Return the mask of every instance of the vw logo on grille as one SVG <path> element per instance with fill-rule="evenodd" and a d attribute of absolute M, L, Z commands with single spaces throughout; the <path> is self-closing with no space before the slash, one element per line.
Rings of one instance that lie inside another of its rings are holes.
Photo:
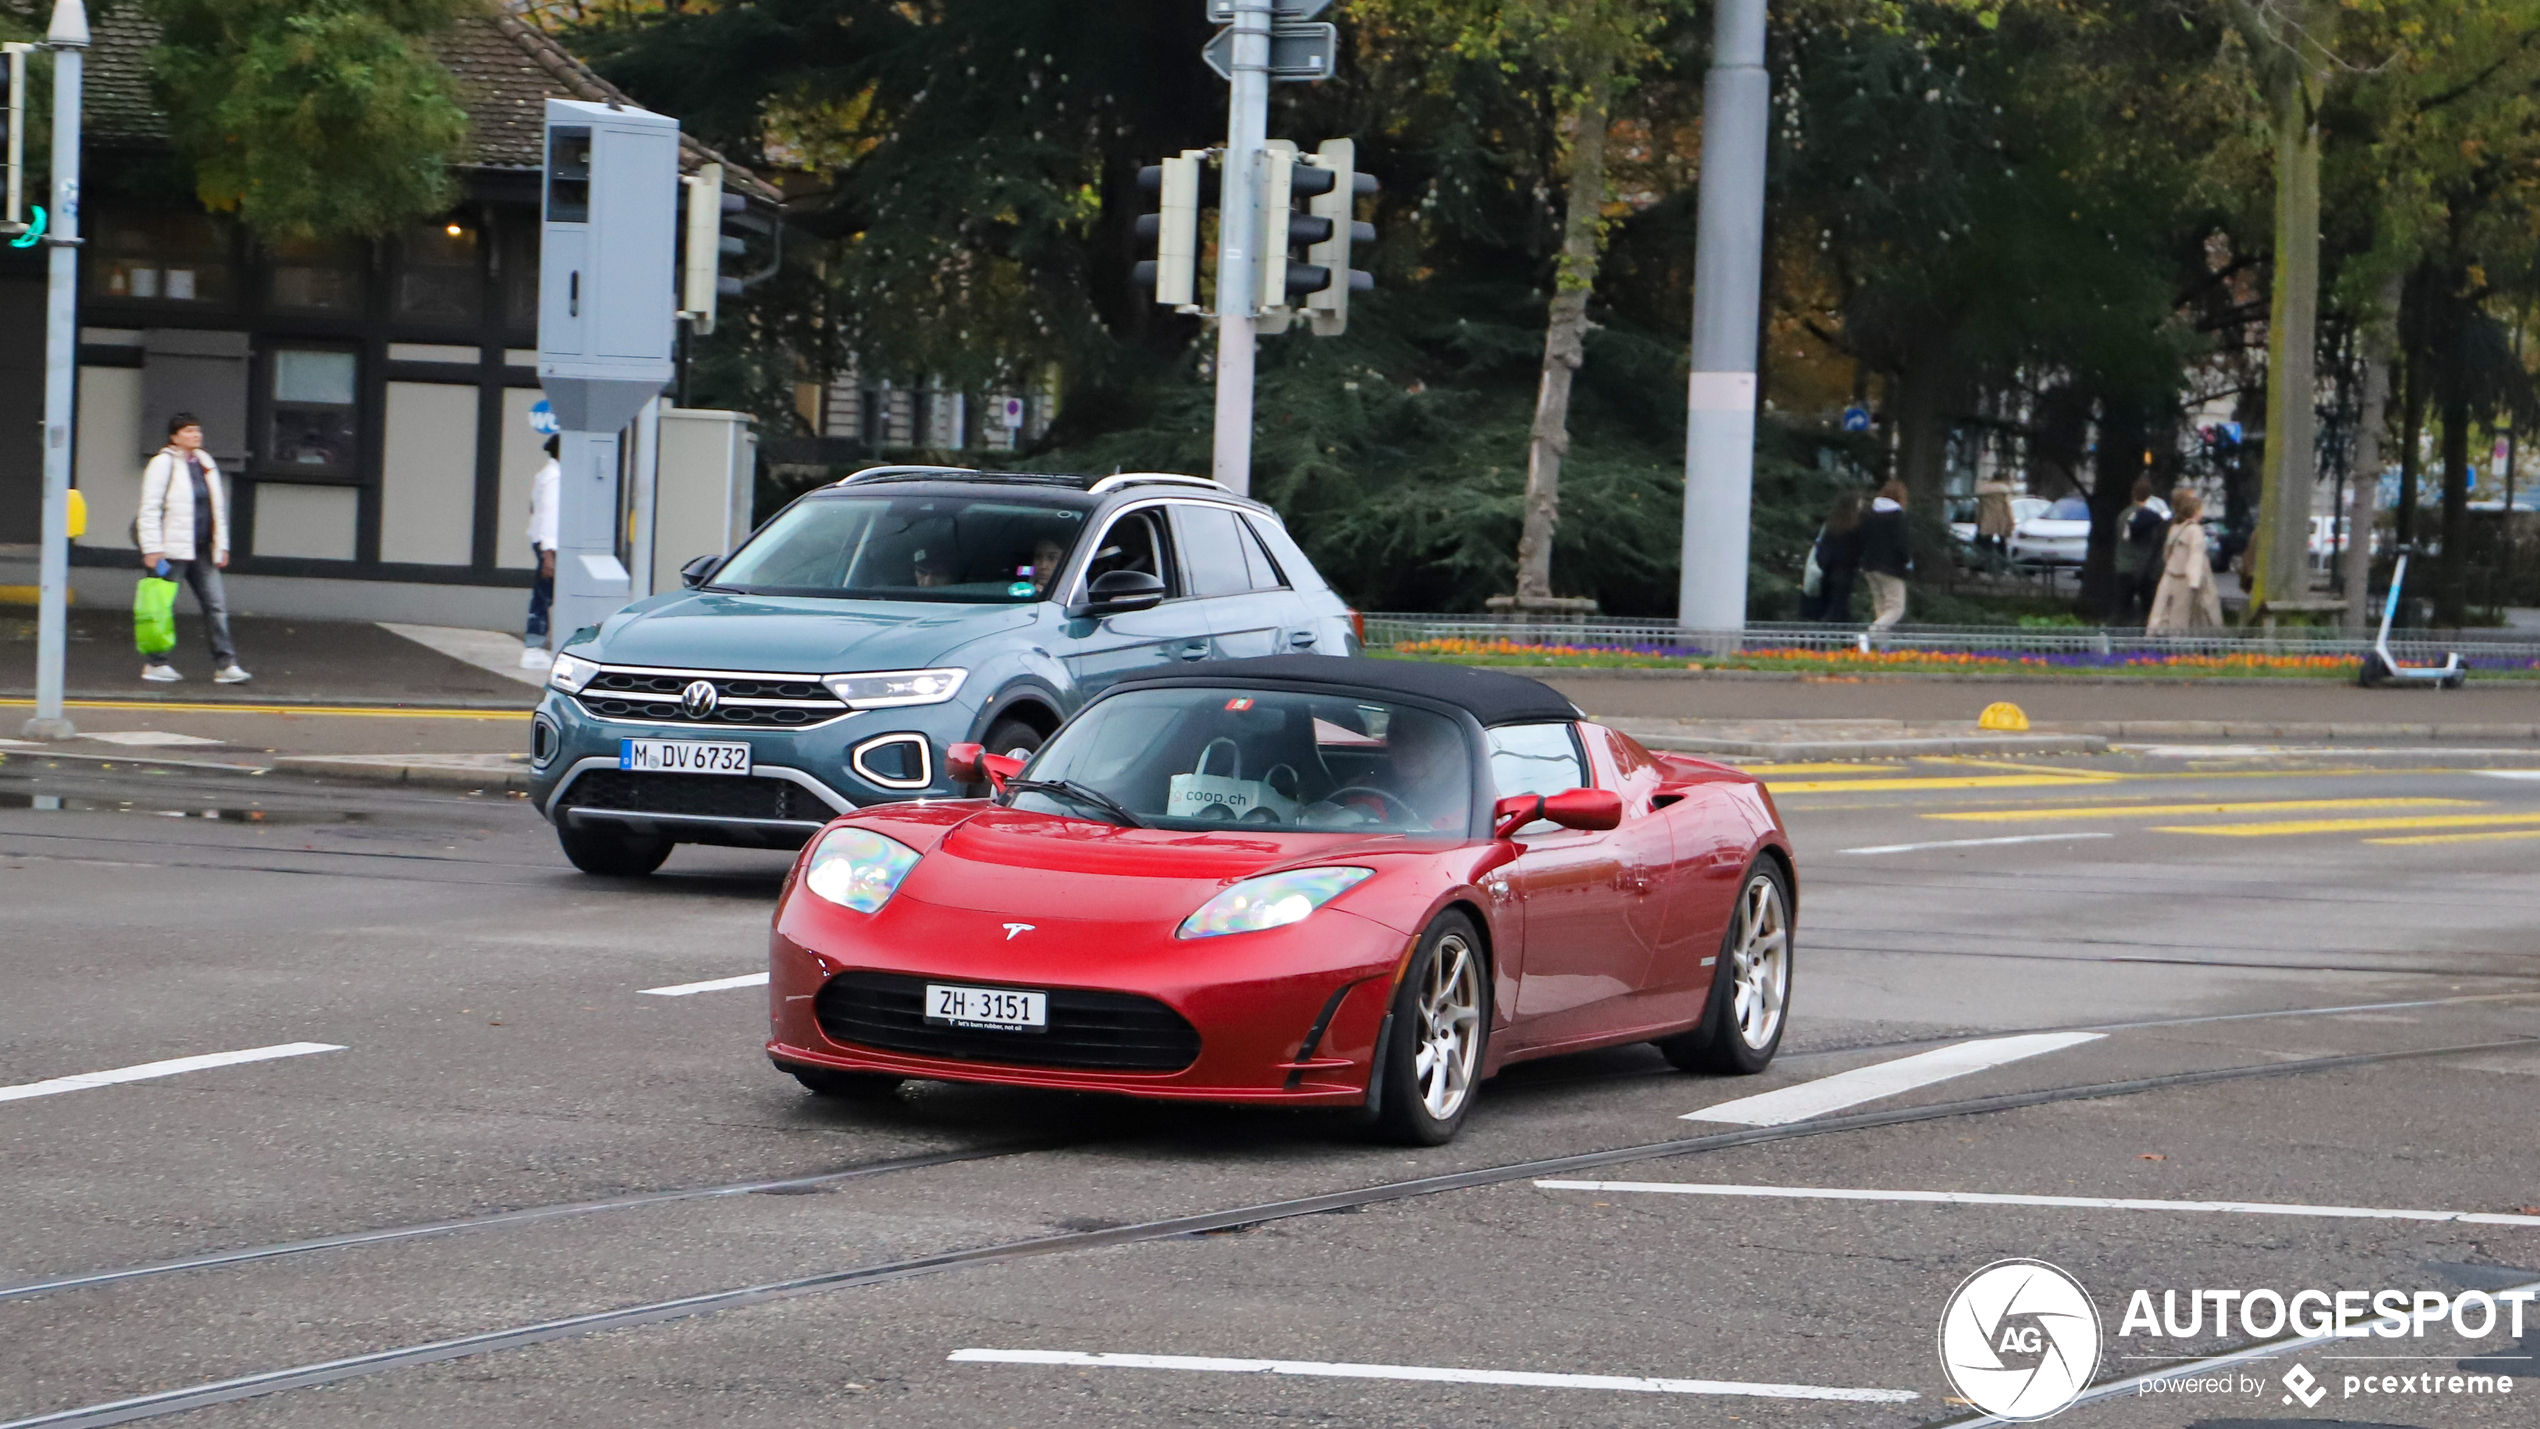
<path fill-rule="evenodd" d="M 680 697 L 680 709 L 691 719 L 704 719 L 714 712 L 718 703 L 717 687 L 710 681 L 700 679 L 685 685 Z"/>

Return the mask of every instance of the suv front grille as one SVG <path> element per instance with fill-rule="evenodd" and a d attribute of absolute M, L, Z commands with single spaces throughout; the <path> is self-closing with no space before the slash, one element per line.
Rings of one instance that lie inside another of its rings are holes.
<path fill-rule="evenodd" d="M 807 727 L 831 721 L 851 711 L 819 680 L 806 676 L 699 671 L 604 668 L 576 697 L 586 711 L 603 719 L 743 728 Z M 711 683 L 716 689 L 715 707 L 701 718 L 688 712 L 681 699 L 688 686 L 701 680 Z"/>
<path fill-rule="evenodd" d="M 831 1039 L 878 1049 L 957 1060 L 1089 1070 L 1159 1072 L 1179 1071 L 1197 1060 L 1200 1037 L 1188 1021 L 1160 1001 L 1132 994 L 1069 989 L 1047 989 L 1047 1030 L 1039 1033 L 978 1031 L 924 1021 L 924 979 L 870 972 L 847 972 L 830 979 L 816 996 L 815 1012 L 822 1029 Z"/>
<path fill-rule="evenodd" d="M 806 788 L 785 780 L 760 776 L 708 776 L 597 769 L 584 774 L 569 784 L 561 807 L 697 817 L 827 823 L 837 812 Z"/>

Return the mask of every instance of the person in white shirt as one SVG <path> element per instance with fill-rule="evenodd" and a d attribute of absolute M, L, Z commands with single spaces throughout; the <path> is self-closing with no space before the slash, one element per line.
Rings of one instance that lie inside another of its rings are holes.
<path fill-rule="evenodd" d="M 537 561 L 526 625 L 522 661 L 523 668 L 540 668 L 551 662 L 552 656 L 545 648 L 548 637 L 555 578 L 560 472 L 558 439 L 550 435 L 543 446 L 548 458 L 533 478 L 530 520 L 526 531 Z"/>
<path fill-rule="evenodd" d="M 144 572 L 189 586 L 205 618 L 217 683 L 236 684 L 252 678 L 238 663 L 230 631 L 221 571 L 230 557 L 227 493 L 217 465 L 203 448 L 204 434 L 198 418 L 182 411 L 168 420 L 169 442 L 145 467 L 135 533 Z M 163 653 L 146 656 L 141 678 L 153 682 L 174 682 L 183 678 Z"/>

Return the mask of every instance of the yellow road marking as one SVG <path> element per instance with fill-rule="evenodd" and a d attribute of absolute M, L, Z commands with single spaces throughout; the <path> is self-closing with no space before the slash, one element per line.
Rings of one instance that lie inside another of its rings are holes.
<path fill-rule="evenodd" d="M 1761 777 L 1831 774 L 1900 772 L 1902 765 L 1879 764 L 1813 762 L 1763 763 L 1737 765 L 1741 770 Z"/>
<path fill-rule="evenodd" d="M 1869 780 L 1816 780 L 1771 784 L 1775 794 L 1850 792 L 1877 790 L 1934 790 L 1947 789 L 2088 786 L 2115 782 L 2113 777 L 2044 774 L 2021 776 L 1906 777 Z"/>
<path fill-rule="evenodd" d="M 2077 778 L 2114 779 L 2130 777 L 2116 771 L 2079 769 L 2031 762 L 2016 762 L 1969 756 L 1927 755 L 1916 756 L 1917 762 L 1998 769 L 2022 772 L 2067 774 Z"/>
<path fill-rule="evenodd" d="M 2305 810 L 2426 807 L 2482 807 L 2487 801 L 2445 798 L 2363 798 L 2135 805 L 2102 803 L 2087 805 L 1923 814 L 1923 819 L 1951 821 L 1996 822 L 2097 818 L 2115 815 L 2155 816 L 2287 812 Z"/>
<path fill-rule="evenodd" d="M 328 716 L 335 717 L 408 718 L 487 720 L 525 719 L 533 712 L 526 708 L 515 711 L 491 711 L 426 708 L 394 708 L 260 705 L 142 701 L 66 700 L 65 707 L 110 710 L 158 711 L 177 713 L 209 713 Z M 0 706 L 33 706 L 34 700 L 21 698 L 0 698 Z"/>
<path fill-rule="evenodd" d="M 2422 829 L 2467 828 L 2486 826 L 2540 824 L 2540 814 L 2501 814 L 2342 819 L 2159 827 L 2154 831 L 2215 836 L 2245 837 Z"/>
<path fill-rule="evenodd" d="M 2540 829 L 2529 829 L 2475 833 L 2407 836 L 2403 837 L 2368 839 L 2367 843 L 2390 846 L 2448 844 L 2540 838 Z"/>

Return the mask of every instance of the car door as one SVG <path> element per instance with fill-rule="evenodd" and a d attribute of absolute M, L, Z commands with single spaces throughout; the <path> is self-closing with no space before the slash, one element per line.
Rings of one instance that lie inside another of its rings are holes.
<path fill-rule="evenodd" d="M 1636 742 L 1599 724 L 1578 725 L 1597 787 L 1615 789 L 1623 805 L 1621 824 L 1609 836 L 1620 864 L 1618 890 L 1621 917 L 1644 956 L 1640 971 L 1631 980 L 1637 997 L 1645 995 L 1657 985 L 1657 962 L 1668 930 L 1678 853 L 1668 807 L 1678 801 L 1663 798 L 1664 775 L 1658 763 Z"/>
<path fill-rule="evenodd" d="M 1241 658 L 1284 653 L 1291 626 L 1303 623 L 1292 617 L 1293 597 L 1274 563 L 1238 511 L 1228 506 L 1194 502 L 1174 502 L 1170 507 L 1187 590 L 1206 616 L 1215 651 L 1220 658 Z"/>
<path fill-rule="evenodd" d="M 1739 893 L 1749 851 L 1758 833 L 1742 804 L 1719 782 L 1693 780 L 1661 782 L 1656 796 L 1662 820 L 1669 826 L 1674 859 L 1665 879 L 1663 924 L 1648 981 L 1652 1010 L 1668 1021 L 1689 1022 L 1698 1016 L 1716 970 L 1716 962 Z M 1613 741 L 1650 757 L 1625 735 L 1609 734 Z"/>
<path fill-rule="evenodd" d="M 1634 841 L 1621 830 L 1581 832 L 1540 822 L 1515 831 L 1523 853 L 1507 867 L 1523 926 L 1523 951 L 1511 1032 L 1531 1047 L 1590 1038 L 1609 1026 L 1648 968 L 1650 951 L 1632 925 L 1625 870 Z M 1577 726 L 1562 722 L 1500 726 L 1487 731 L 1495 798 L 1593 786 Z"/>
<path fill-rule="evenodd" d="M 1061 655 L 1081 698 L 1089 697 L 1124 676 L 1163 664 L 1207 659 L 1213 650 L 1205 614 L 1189 596 L 1171 537 L 1165 508 L 1158 504 L 1118 511 L 1095 539 L 1091 557 L 1072 588 L 1077 601 L 1097 577 L 1115 570 L 1137 570 L 1158 576 L 1166 586 L 1166 598 L 1151 608 L 1068 620 Z"/>

